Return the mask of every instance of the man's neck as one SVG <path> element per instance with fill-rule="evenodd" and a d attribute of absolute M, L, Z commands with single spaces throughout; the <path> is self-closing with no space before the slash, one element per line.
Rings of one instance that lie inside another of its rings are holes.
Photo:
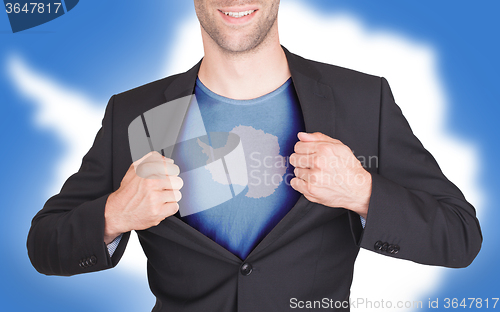
<path fill-rule="evenodd" d="M 229 53 L 214 45 L 213 41 L 204 40 L 205 54 L 199 71 L 198 76 L 205 86 L 215 93 L 229 98 L 241 100 L 248 99 L 253 99 L 271 92 L 283 84 L 291 76 L 289 71 L 287 59 L 276 35 L 265 40 L 260 46 L 253 50 L 245 53 Z"/>

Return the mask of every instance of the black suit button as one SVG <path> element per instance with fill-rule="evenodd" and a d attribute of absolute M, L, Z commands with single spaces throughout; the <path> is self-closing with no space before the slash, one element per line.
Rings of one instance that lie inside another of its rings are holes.
<path fill-rule="evenodd" d="M 250 263 L 245 263 L 241 266 L 240 271 L 240 273 L 245 276 L 247 276 L 251 274 L 253 270 L 253 268 Z"/>
<path fill-rule="evenodd" d="M 85 268 L 89 265 L 87 265 L 85 260 L 83 259 L 84 260 L 80 260 L 79 266 L 82 268 Z"/>
<path fill-rule="evenodd" d="M 377 250 L 381 250 L 381 249 L 383 245 L 383 243 L 381 241 L 377 241 L 374 246 L 374 249 Z"/>
<path fill-rule="evenodd" d="M 79 261 L 79 266 L 82 268 L 84 268 L 84 264 L 83 261 Z"/>
<path fill-rule="evenodd" d="M 95 265 L 97 262 L 97 258 L 95 256 L 91 256 L 89 260 L 91 265 Z"/>
<path fill-rule="evenodd" d="M 389 244 L 385 242 L 382 246 L 380 250 L 385 252 L 386 251 L 387 251 Z"/>
<path fill-rule="evenodd" d="M 88 257 L 85 261 L 85 263 L 86 267 L 92 266 L 91 265 L 90 260 Z"/>
<path fill-rule="evenodd" d="M 399 245 L 395 244 L 396 245 L 391 245 L 393 246 L 392 251 L 389 252 L 392 254 L 396 254 L 398 253 L 400 249 Z"/>
<path fill-rule="evenodd" d="M 390 244 L 387 249 L 388 253 L 393 254 L 394 254 L 394 249 L 395 251 L 394 247 L 396 247 L 392 244 Z"/>

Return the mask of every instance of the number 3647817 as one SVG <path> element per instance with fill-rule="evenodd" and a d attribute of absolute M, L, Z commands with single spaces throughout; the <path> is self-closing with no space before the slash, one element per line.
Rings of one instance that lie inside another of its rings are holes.
<path fill-rule="evenodd" d="M 52 13 L 57 14 L 62 4 L 63 3 L 26 3 L 22 4 L 18 3 L 6 3 L 6 12 L 9 14 L 14 13 L 16 14 L 20 13 L 31 14 L 36 13 L 40 14 L 47 13 Z"/>

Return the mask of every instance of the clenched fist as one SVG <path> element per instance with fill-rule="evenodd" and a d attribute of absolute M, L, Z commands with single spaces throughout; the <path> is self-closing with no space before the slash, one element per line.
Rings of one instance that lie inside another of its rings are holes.
<path fill-rule="evenodd" d="M 172 159 L 168 159 L 156 152 L 151 152 L 131 165 L 121 182 L 119 189 L 109 195 L 105 208 L 105 223 L 104 240 L 107 245 L 121 234 L 133 230 L 143 230 L 158 225 L 161 221 L 177 212 L 179 207 L 177 202 L 181 199 L 181 195 L 180 190 L 183 185 L 183 180 L 179 177 L 179 167 L 175 165 Z"/>
<path fill-rule="evenodd" d="M 309 134 L 300 132 L 297 137 L 301 140 L 295 144 L 294 152 L 290 157 L 290 163 L 295 167 L 294 172 L 296 177 L 291 180 L 291 186 L 305 196 L 308 200 L 331 207 L 342 207 L 354 211 L 366 219 L 371 192 L 372 179 L 370 174 L 364 168 L 349 148 L 340 141 L 318 132 Z"/>

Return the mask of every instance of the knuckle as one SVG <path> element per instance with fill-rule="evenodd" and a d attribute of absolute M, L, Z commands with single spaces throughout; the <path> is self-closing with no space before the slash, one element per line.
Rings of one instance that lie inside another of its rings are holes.
<path fill-rule="evenodd" d="M 170 177 L 170 181 L 171 183 L 172 189 L 181 189 L 183 187 L 184 183 L 183 179 L 177 176 L 175 177 Z"/>
<path fill-rule="evenodd" d="M 182 197 L 182 195 L 180 191 L 178 190 L 174 190 L 173 193 L 174 197 L 174 201 L 176 202 L 180 201 L 180 200 Z"/>
<path fill-rule="evenodd" d="M 174 163 L 174 160 L 171 158 L 169 158 L 162 156 L 165 161 L 169 163 Z"/>
<path fill-rule="evenodd" d="M 158 218 L 161 214 L 161 204 L 156 203 L 156 204 L 151 205 L 150 212 L 154 219 Z"/>
<path fill-rule="evenodd" d="M 169 190 L 174 188 L 174 186 L 175 182 L 174 177 L 168 176 L 165 177 L 167 178 L 162 181 L 162 190 Z"/>
<path fill-rule="evenodd" d="M 323 166 L 322 158 L 324 157 L 318 156 L 317 156 L 313 158 L 312 163 L 312 167 L 315 168 L 322 168 Z"/>
<path fill-rule="evenodd" d="M 339 154 L 345 157 L 348 156 L 353 155 L 353 153 L 351 149 L 347 146 L 342 144 L 343 145 L 339 146 Z"/>
<path fill-rule="evenodd" d="M 170 163 L 172 164 L 166 164 L 167 174 L 169 176 L 178 176 L 180 173 L 180 169 L 176 164 Z"/>
<path fill-rule="evenodd" d="M 316 195 L 317 189 L 315 188 L 313 183 L 307 183 L 306 188 L 309 195 L 314 196 Z"/>
<path fill-rule="evenodd" d="M 329 144 L 321 143 L 323 144 L 318 144 L 317 148 L 319 153 L 324 154 L 330 153 L 331 151 L 331 146 Z"/>
<path fill-rule="evenodd" d="M 309 173 L 308 180 L 311 183 L 309 184 L 313 184 L 317 183 L 318 179 L 317 174 L 313 173 L 311 173 L 310 175 Z"/>
<path fill-rule="evenodd" d="M 311 161 L 308 156 L 302 156 L 301 158 L 300 156 L 298 163 L 299 167 L 303 167 L 307 168 L 312 166 Z"/>
<path fill-rule="evenodd" d="M 294 147 L 294 151 L 297 153 L 299 153 L 300 149 L 301 151 L 302 146 L 302 142 L 298 141 L 300 142 L 295 143 Z"/>
<path fill-rule="evenodd" d="M 174 215 L 179 210 L 179 206 L 177 202 L 173 202 L 171 203 L 167 203 L 165 206 L 165 211 L 168 217 L 169 216 Z"/>
<path fill-rule="evenodd" d="M 302 157 L 298 155 L 297 154 L 294 158 L 294 165 L 295 167 L 299 167 L 303 166 L 302 159 Z"/>
<path fill-rule="evenodd" d="M 314 197 L 316 197 L 317 193 L 317 192 L 316 188 L 315 188 L 311 186 L 309 186 L 308 190 L 309 196 Z"/>
<path fill-rule="evenodd" d="M 173 190 L 163 191 L 163 201 L 164 203 L 173 202 L 175 201 L 175 194 Z"/>

